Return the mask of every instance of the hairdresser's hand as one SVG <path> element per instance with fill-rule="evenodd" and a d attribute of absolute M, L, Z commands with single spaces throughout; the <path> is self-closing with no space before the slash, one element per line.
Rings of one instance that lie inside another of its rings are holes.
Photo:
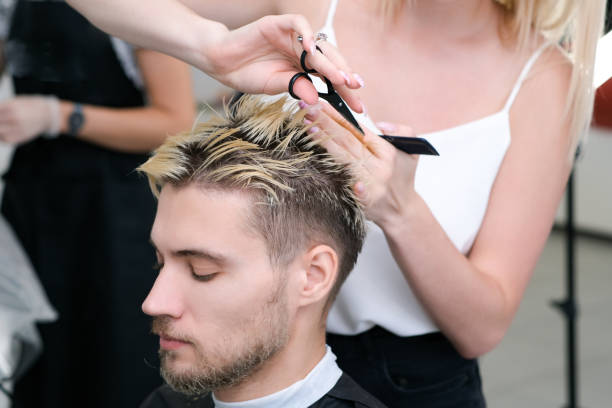
<path fill-rule="evenodd" d="M 322 102 L 319 109 L 310 107 L 306 118 L 314 122 L 311 131 L 313 138 L 320 141 L 321 145 L 338 160 L 350 164 L 356 179 L 354 191 L 364 206 L 366 216 L 382 228 L 395 222 L 407 211 L 416 194 L 414 187 L 414 179 L 418 156 L 407 154 L 398 150 L 391 144 L 370 131 L 364 125 L 365 135 L 361 134 L 328 104 Z M 407 126 L 379 123 L 379 128 L 389 135 L 413 136 L 413 130 Z"/>
<path fill-rule="evenodd" d="M 352 109 L 362 113 L 362 104 L 352 90 L 360 87 L 359 77 L 355 77 L 342 57 L 331 44 L 320 41 L 319 45 L 325 54 L 316 51 L 312 30 L 307 20 L 301 15 L 265 16 L 252 23 L 231 31 L 219 30 L 209 41 L 204 52 L 206 58 L 201 68 L 221 82 L 231 87 L 247 93 L 263 93 L 272 95 L 287 92 L 289 83 L 294 74 L 301 72 L 300 57 L 303 50 L 308 50 L 307 65 L 327 77 Z M 317 103 L 318 97 L 315 87 L 307 80 L 303 78 L 296 80 L 294 92 L 303 100 L 310 104 Z M 298 34 L 304 36 L 301 44 L 297 39 Z"/>
<path fill-rule="evenodd" d="M 20 144 L 28 141 L 39 135 L 47 132 L 56 133 L 59 126 L 59 109 L 57 105 L 57 99 L 51 97 L 37 96 L 18 96 L 6 101 L 0 103 L 0 141 L 11 144 Z"/>

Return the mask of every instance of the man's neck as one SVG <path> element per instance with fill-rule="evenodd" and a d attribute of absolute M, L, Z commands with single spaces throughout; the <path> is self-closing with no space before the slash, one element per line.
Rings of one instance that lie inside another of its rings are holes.
<path fill-rule="evenodd" d="M 287 345 L 269 360 L 257 371 L 238 385 L 224 389 L 217 390 L 213 393 L 217 399 L 226 402 L 232 402 L 245 401 L 260 398 L 280 391 L 305 378 L 312 369 L 319 363 L 326 353 L 325 338 L 325 330 L 321 330 L 316 333 L 294 333 Z"/>

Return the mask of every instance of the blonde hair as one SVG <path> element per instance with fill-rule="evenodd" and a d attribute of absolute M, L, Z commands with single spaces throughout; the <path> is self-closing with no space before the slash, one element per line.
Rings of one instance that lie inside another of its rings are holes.
<path fill-rule="evenodd" d="M 273 103 L 266 103 L 260 97 L 244 96 L 236 104 L 226 107 L 224 116 L 217 116 L 189 131 L 167 139 L 138 170 L 147 175 L 152 190 L 157 197 L 161 188 L 168 183 L 178 187 L 194 183 L 202 188 L 245 191 L 254 198 L 249 221 L 266 243 L 271 260 L 278 266 L 286 265 L 294 258 L 298 250 L 315 241 L 330 245 L 337 251 L 339 258 L 338 277 L 328 299 L 329 305 L 355 263 L 365 237 L 364 214 L 352 189 L 354 180 L 346 165 L 338 163 L 319 145 L 311 140 L 303 120 L 305 112 L 283 98 Z"/>
<path fill-rule="evenodd" d="M 583 136 L 591 120 L 594 96 L 593 77 L 593 69 L 597 41 L 602 36 L 605 13 L 605 0 L 506 0 L 500 5 L 506 12 L 506 24 L 499 33 L 516 40 L 518 49 L 527 49 L 534 44 L 540 34 L 552 43 L 564 45 L 568 56 L 573 65 L 566 107 L 569 118 L 572 146 L 575 147 Z M 398 12 L 404 2 L 408 2 L 412 0 L 380 0 L 383 14 L 391 16 Z"/>

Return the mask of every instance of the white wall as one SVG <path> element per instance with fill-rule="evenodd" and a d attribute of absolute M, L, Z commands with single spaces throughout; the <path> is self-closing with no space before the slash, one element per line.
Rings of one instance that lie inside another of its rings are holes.
<path fill-rule="evenodd" d="M 607 234 L 612 236 L 612 129 L 592 128 L 583 149 L 583 153 L 576 165 L 574 183 L 575 197 L 574 201 L 575 211 L 575 221 L 578 227 Z M 565 218 L 565 198 L 559 209 L 557 221 L 564 222 Z"/>

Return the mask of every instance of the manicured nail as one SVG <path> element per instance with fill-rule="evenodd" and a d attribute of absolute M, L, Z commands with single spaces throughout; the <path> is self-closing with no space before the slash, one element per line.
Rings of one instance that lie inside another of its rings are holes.
<path fill-rule="evenodd" d="M 315 118 L 319 113 L 322 107 L 320 104 L 316 104 L 307 107 L 307 113 L 311 118 Z"/>
<path fill-rule="evenodd" d="M 375 124 L 379 129 L 386 133 L 393 133 L 393 132 L 397 131 L 397 126 L 394 124 L 387 122 L 379 122 Z"/>
<path fill-rule="evenodd" d="M 313 44 L 312 42 L 310 49 L 310 54 L 311 54 L 315 55 L 314 54 L 316 50 L 316 45 L 313 40 Z"/>
<path fill-rule="evenodd" d="M 320 131 L 320 128 L 317 126 L 313 126 L 308 129 L 308 133 L 316 133 Z"/>
<path fill-rule="evenodd" d="M 298 102 L 298 106 L 302 109 L 306 109 L 308 106 L 304 101 L 300 100 Z"/>
<path fill-rule="evenodd" d="M 346 72 L 342 71 L 339 71 L 341 75 L 342 75 L 344 79 L 346 84 L 350 86 L 351 84 L 351 80 L 349 76 Z"/>
<path fill-rule="evenodd" d="M 359 74 L 353 74 L 353 76 L 355 79 L 359 84 L 362 89 L 365 85 L 365 84 L 362 78 Z"/>
<path fill-rule="evenodd" d="M 303 121 L 304 124 L 309 125 L 313 123 L 312 121 L 306 118 L 304 118 Z"/>

